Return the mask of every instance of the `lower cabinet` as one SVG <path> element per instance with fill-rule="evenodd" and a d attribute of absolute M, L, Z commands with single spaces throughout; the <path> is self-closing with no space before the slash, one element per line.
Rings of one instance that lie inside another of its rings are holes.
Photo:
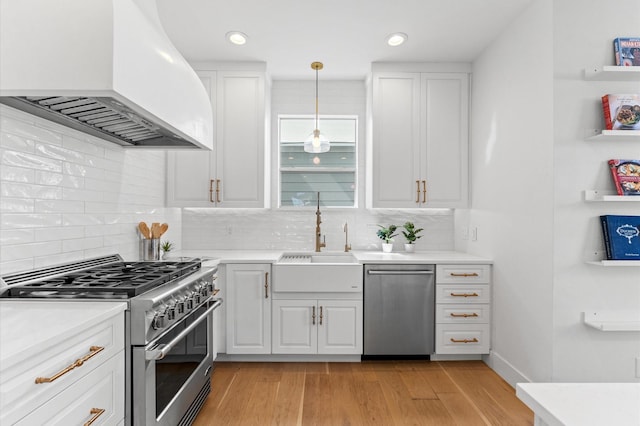
<path fill-rule="evenodd" d="M 272 305 L 273 312 L 272 321 L 272 353 L 277 354 L 362 354 L 362 300 L 326 300 L 310 299 L 308 300 L 273 300 Z"/>
<path fill-rule="evenodd" d="M 271 354 L 271 264 L 226 264 L 225 269 L 225 299 L 224 303 L 226 307 L 226 354 Z"/>

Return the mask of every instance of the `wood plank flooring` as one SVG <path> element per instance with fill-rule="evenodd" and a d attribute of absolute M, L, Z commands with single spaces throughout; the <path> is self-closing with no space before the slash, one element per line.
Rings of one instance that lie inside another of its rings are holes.
<path fill-rule="evenodd" d="M 488 425 L 533 425 L 533 414 L 515 395 L 515 391 L 482 361 L 433 362 L 425 361 L 365 361 L 361 363 L 248 363 L 220 362 L 216 364 L 212 380 L 212 391 L 193 426 L 228 425 L 363 425 L 431 425 L 438 426 L 459 425 L 463 426 Z"/>

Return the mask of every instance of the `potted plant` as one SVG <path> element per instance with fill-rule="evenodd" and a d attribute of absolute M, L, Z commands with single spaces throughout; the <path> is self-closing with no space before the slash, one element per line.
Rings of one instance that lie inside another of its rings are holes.
<path fill-rule="evenodd" d="M 380 239 L 384 241 L 382 244 L 382 248 L 383 252 L 391 252 L 393 247 L 393 238 L 398 234 L 394 234 L 397 228 L 397 225 L 389 225 L 387 228 L 381 225 L 377 225 L 382 229 L 377 230 L 377 235 Z"/>
<path fill-rule="evenodd" d="M 416 229 L 412 222 L 406 222 L 403 226 L 404 230 L 402 232 L 407 242 L 404 246 L 405 246 L 405 251 L 410 252 L 414 252 L 414 245 L 417 239 L 422 238 L 418 234 L 423 231 L 423 228 Z"/>
<path fill-rule="evenodd" d="M 163 254 L 162 258 L 164 259 L 167 255 L 167 253 L 171 251 L 173 247 L 173 245 L 170 241 L 166 240 L 161 242 L 161 246 L 160 247 L 164 254 Z"/>

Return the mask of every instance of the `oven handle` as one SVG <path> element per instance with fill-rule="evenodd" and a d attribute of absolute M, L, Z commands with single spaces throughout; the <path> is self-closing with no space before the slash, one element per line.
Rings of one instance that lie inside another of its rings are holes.
<path fill-rule="evenodd" d="M 203 321 L 216 309 L 222 304 L 222 300 L 216 300 L 211 307 L 210 307 L 195 321 L 188 326 L 182 331 L 172 340 L 165 344 L 155 345 L 155 344 L 150 347 L 145 348 L 145 360 L 161 360 L 170 352 L 172 348 L 184 338 L 189 333 Z"/>

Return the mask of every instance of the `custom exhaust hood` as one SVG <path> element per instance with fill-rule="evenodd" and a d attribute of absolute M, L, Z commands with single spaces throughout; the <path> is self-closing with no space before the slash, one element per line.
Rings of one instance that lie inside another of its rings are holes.
<path fill-rule="evenodd" d="M 162 28 L 154 0 L 0 0 L 0 103 L 16 108 L 126 147 L 167 148 L 194 148 L 211 149 L 213 145 L 213 122 L 210 101 L 204 87 L 191 67 L 175 48 Z"/>

